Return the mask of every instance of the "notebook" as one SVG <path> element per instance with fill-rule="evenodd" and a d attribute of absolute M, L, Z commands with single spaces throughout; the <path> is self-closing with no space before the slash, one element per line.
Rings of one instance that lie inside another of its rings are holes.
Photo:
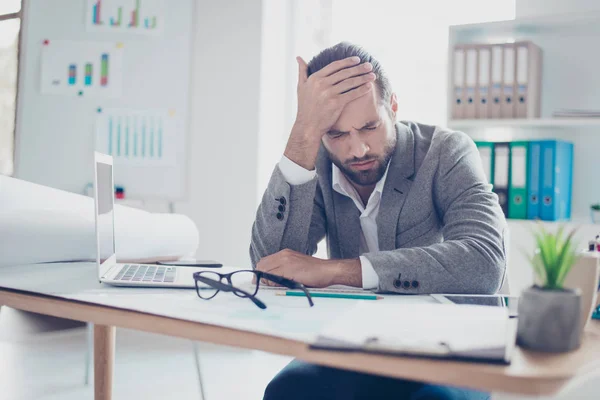
<path fill-rule="evenodd" d="M 510 319 L 506 308 L 471 305 L 437 304 L 382 304 L 378 302 L 360 302 L 325 326 L 310 346 L 315 349 L 362 352 L 421 357 L 446 358 L 461 360 L 509 364 L 515 347 L 516 337 L 516 319 Z"/>

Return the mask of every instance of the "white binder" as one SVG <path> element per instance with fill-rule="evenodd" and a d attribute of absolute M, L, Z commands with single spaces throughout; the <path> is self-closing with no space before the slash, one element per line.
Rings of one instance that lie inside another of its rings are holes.
<path fill-rule="evenodd" d="M 476 105 L 476 118 L 481 119 L 485 119 L 489 118 L 488 114 L 488 110 L 491 76 L 491 46 L 482 45 L 478 47 L 478 77 L 477 90 L 475 99 Z"/>
<path fill-rule="evenodd" d="M 514 100 L 515 84 L 515 71 L 516 65 L 515 48 L 514 44 L 510 43 L 504 45 L 503 72 L 503 96 L 501 116 L 503 118 L 515 118 L 515 104 Z"/>
<path fill-rule="evenodd" d="M 502 45 L 493 45 L 491 49 L 491 73 L 490 100 L 488 108 L 488 113 L 489 117 L 494 119 L 501 118 L 502 112 L 502 98 L 503 100 L 502 89 L 503 63 L 503 53 L 504 53 Z"/>
<path fill-rule="evenodd" d="M 541 87 L 542 65 L 542 53 L 540 48 L 531 42 L 519 42 L 515 44 L 516 50 L 516 85 L 515 108 L 516 118 L 539 118 L 541 113 Z"/>
<path fill-rule="evenodd" d="M 475 97 L 477 82 L 477 57 L 477 50 L 475 46 L 469 46 L 466 50 L 466 62 L 465 85 L 465 102 L 464 117 L 468 119 L 475 119 L 477 107 L 476 106 Z"/>
<path fill-rule="evenodd" d="M 454 50 L 453 65 L 453 77 L 454 97 L 452 109 L 452 119 L 460 119 L 464 118 L 464 91 L 465 69 L 465 49 L 460 46 L 456 46 Z"/>

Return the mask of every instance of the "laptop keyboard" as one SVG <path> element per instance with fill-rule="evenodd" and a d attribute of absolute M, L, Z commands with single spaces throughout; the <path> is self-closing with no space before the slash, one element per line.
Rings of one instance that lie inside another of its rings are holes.
<path fill-rule="evenodd" d="M 170 283 L 174 282 L 176 274 L 176 267 L 169 267 L 146 265 L 125 264 L 121 269 L 115 278 L 115 280 L 121 281 L 140 282 L 163 282 Z"/>

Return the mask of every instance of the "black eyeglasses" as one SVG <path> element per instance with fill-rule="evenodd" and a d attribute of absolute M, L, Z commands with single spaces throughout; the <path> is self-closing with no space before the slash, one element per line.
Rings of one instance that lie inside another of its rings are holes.
<path fill-rule="evenodd" d="M 292 289 L 298 289 L 304 292 L 311 307 L 314 305 L 310 294 L 304 285 L 290 279 L 256 270 L 241 270 L 226 274 L 222 274 L 211 271 L 201 271 L 193 274 L 197 295 L 204 300 L 209 300 L 216 296 L 220 291 L 231 292 L 239 297 L 248 298 L 261 309 L 267 309 L 266 305 L 259 299 L 255 297 L 260 285 L 260 281 L 269 281 L 286 287 Z M 248 290 L 241 289 L 240 286 L 248 288 Z M 200 286 L 199 282 L 205 285 Z"/>

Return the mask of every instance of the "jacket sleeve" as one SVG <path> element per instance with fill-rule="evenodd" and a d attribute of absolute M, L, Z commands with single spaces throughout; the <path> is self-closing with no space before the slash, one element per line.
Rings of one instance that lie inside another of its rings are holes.
<path fill-rule="evenodd" d="M 379 277 L 379 291 L 390 292 L 407 292 L 393 284 L 400 274 L 402 281 L 418 282 L 418 287 L 410 293 L 445 293 L 492 294 L 498 291 L 503 280 L 506 266 L 505 238 L 507 229 L 506 221 L 498 202 L 497 195 L 491 191 L 491 186 L 487 182 L 476 146 L 470 138 L 462 133 L 454 132 L 442 140 L 438 168 L 435 174 L 432 189 L 437 211 L 442 224 L 443 242 L 424 247 L 406 248 L 365 254 L 372 264 Z"/>
<path fill-rule="evenodd" d="M 318 243 L 324 238 L 326 230 L 326 221 L 321 191 L 318 185 L 318 176 L 305 183 L 297 185 L 290 185 L 286 180 L 279 167 L 276 166 L 258 209 L 252 229 L 250 256 L 254 268 L 261 258 L 284 249 L 289 249 L 310 255 L 316 252 Z"/>

